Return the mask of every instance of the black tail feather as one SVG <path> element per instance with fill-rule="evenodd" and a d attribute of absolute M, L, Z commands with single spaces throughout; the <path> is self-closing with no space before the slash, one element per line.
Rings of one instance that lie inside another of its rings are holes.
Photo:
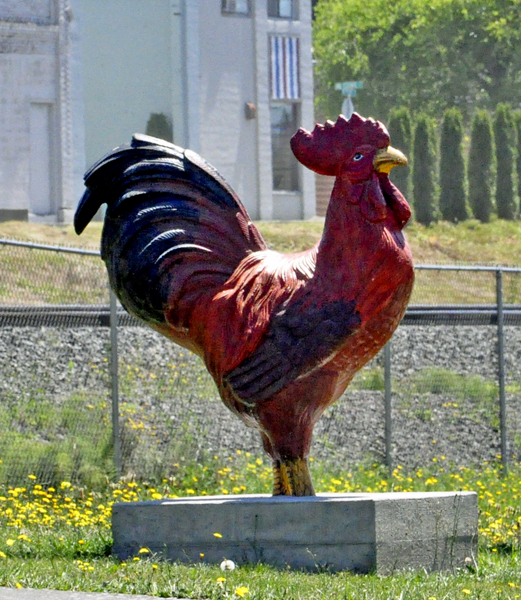
<path fill-rule="evenodd" d="M 85 175 L 86 191 L 78 206 L 74 221 L 76 232 L 81 233 L 103 204 L 107 204 L 102 241 L 102 257 L 106 263 L 111 283 L 122 303 L 130 312 L 147 321 L 163 323 L 165 308 L 172 297 L 191 298 L 205 292 L 196 287 L 203 280 L 217 287 L 224 283 L 244 257 L 253 251 L 266 249 L 266 245 L 235 194 L 214 168 L 196 154 L 155 138 L 136 134 L 129 145 L 121 146 L 98 161 Z"/>

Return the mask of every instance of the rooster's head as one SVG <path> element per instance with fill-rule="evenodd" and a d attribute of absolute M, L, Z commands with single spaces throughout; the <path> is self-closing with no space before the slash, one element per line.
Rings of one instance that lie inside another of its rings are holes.
<path fill-rule="evenodd" d="M 387 129 L 381 122 L 363 118 L 355 112 L 348 121 L 342 114 L 335 123 L 328 121 L 323 125 L 317 124 L 313 131 L 309 132 L 301 128 L 291 139 L 291 147 L 297 159 L 306 167 L 322 175 L 336 176 L 338 186 L 347 187 L 345 196 L 348 202 L 359 204 L 364 217 L 373 222 L 385 221 L 390 211 L 401 228 L 409 220 L 411 213 L 409 205 L 401 193 L 388 179 L 388 175 L 393 167 L 407 164 L 407 159 L 400 151 L 390 146 L 390 138 Z"/>

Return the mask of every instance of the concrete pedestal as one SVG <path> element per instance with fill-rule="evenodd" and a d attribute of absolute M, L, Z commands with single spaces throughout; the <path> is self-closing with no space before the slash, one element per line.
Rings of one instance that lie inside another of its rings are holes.
<path fill-rule="evenodd" d="M 466 558 L 477 557 L 477 495 L 473 492 L 432 492 L 428 493 L 328 494 L 302 498 L 255 495 L 201 497 L 158 501 L 115 504 L 113 508 L 113 553 L 123 560 L 137 555 L 140 548 L 144 547 L 169 559 L 179 561 L 220 563 L 224 558 L 233 560 L 238 565 L 261 562 L 279 567 L 312 570 L 327 568 L 333 571 L 346 570 L 365 573 L 374 571 L 384 574 L 407 568 L 437 570 L 463 566 Z"/>

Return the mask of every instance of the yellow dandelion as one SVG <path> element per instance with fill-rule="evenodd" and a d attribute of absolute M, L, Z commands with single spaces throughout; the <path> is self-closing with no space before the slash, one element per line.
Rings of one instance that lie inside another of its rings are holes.
<path fill-rule="evenodd" d="M 137 552 L 140 554 L 145 554 L 150 553 L 150 550 L 148 548 L 144 547 L 143 548 L 139 548 L 141 549 Z"/>
<path fill-rule="evenodd" d="M 469 595 L 471 594 L 471 590 L 467 589 L 462 589 L 462 593 Z"/>
<path fill-rule="evenodd" d="M 153 564 L 152 567 L 154 570 L 158 569 L 158 565 L 157 564 Z"/>
<path fill-rule="evenodd" d="M 6 558 L 6 554 L 4 552 L 0 551 L 0 558 Z"/>
<path fill-rule="evenodd" d="M 245 586 L 240 586 L 235 589 L 235 594 L 240 597 L 244 597 L 245 596 L 249 593 L 249 589 Z"/>
<path fill-rule="evenodd" d="M 18 589 L 22 589 L 23 586 L 19 583 L 17 582 L 15 585 L 16 588 Z"/>
<path fill-rule="evenodd" d="M 8 546 L 12 546 L 15 542 L 16 541 L 12 539 L 8 539 L 7 538 L 6 543 Z"/>
<path fill-rule="evenodd" d="M 140 558 L 138 557 L 134 557 L 133 560 L 135 562 L 139 562 L 140 560 Z"/>
<path fill-rule="evenodd" d="M 29 473 L 28 478 L 32 480 L 36 480 L 37 478 L 34 474 L 30 474 Z"/>
<path fill-rule="evenodd" d="M 218 538 L 222 538 L 223 537 L 221 533 L 215 532 L 217 533 L 213 533 L 214 537 Z"/>
<path fill-rule="evenodd" d="M 221 576 L 222 577 L 218 577 L 216 580 L 217 583 L 222 583 L 226 582 L 226 578 L 225 578 Z"/>

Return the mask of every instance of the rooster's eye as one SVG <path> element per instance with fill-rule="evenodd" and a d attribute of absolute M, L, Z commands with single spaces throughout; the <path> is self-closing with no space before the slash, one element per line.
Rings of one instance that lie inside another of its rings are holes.
<path fill-rule="evenodd" d="M 354 161 L 359 161 L 364 158 L 364 155 L 361 153 L 356 153 L 353 158 Z"/>

